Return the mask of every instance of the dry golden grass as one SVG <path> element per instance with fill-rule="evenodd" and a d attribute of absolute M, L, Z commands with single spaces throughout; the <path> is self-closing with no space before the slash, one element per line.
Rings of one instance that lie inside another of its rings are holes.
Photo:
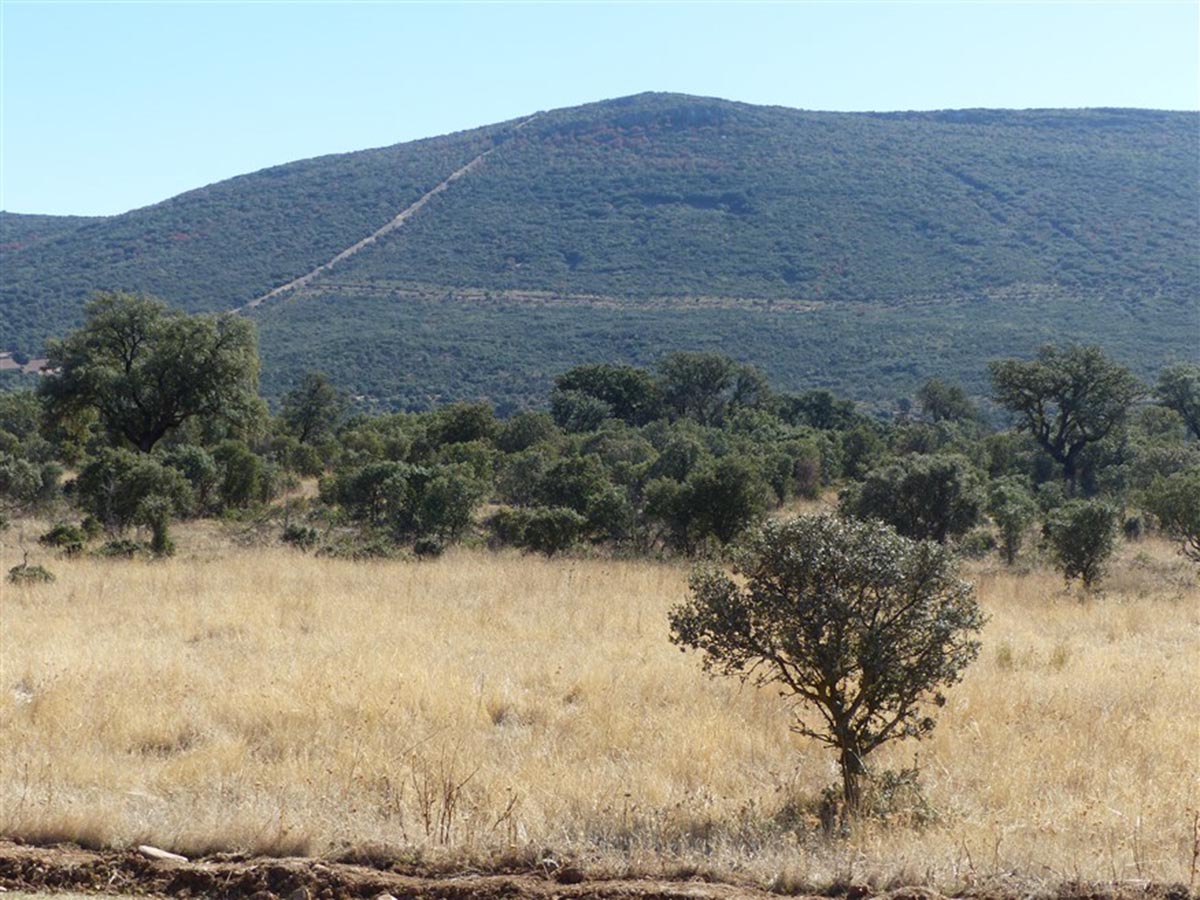
<path fill-rule="evenodd" d="M 656 563 L 566 560 L 460 551 L 423 563 L 354 563 L 313 559 L 286 549 L 217 548 L 212 532 L 181 534 L 181 556 L 161 563 L 66 560 L 31 553 L 59 575 L 52 586 L 0 589 L 0 834 L 116 845 L 148 842 L 189 852 L 228 847 L 279 852 L 330 852 L 371 845 L 477 860 L 515 848 L 544 848 L 614 870 L 664 871 L 695 865 L 778 885 L 852 880 L 957 887 L 985 878 L 1185 881 L 1192 877 L 1200 789 L 1200 595 L 1195 574 L 1163 543 L 1128 547 L 1101 594 L 1081 602 L 1052 572 L 1013 574 L 991 565 L 971 569 L 990 619 L 981 657 L 951 696 L 932 739 L 882 749 L 872 763 L 899 769 L 918 755 L 925 794 L 939 818 L 923 829 L 900 822 L 865 824 L 844 838 L 827 837 L 810 821 L 822 788 L 837 780 L 832 754 L 789 733 L 786 704 L 776 694 L 704 678 L 695 659 L 667 641 L 666 611 L 686 590 L 686 568 Z M 20 560 L 9 534 L 3 568 Z"/>

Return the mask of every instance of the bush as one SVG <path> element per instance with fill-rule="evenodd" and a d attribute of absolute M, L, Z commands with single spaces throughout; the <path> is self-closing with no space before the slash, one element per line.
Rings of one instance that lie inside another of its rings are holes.
<path fill-rule="evenodd" d="M 999 478 L 990 485 L 988 496 L 988 511 L 999 530 L 1001 552 L 1004 559 L 1009 565 L 1013 564 L 1020 549 L 1026 531 L 1032 523 L 1037 513 L 1037 502 L 1016 477 Z"/>
<path fill-rule="evenodd" d="M 343 537 L 321 547 L 315 554 L 320 557 L 357 561 L 400 558 L 403 554 L 393 541 L 382 535 L 373 532 Z"/>
<path fill-rule="evenodd" d="M 281 537 L 283 542 L 300 548 L 304 550 L 309 550 L 316 546 L 320 539 L 319 531 L 312 527 L 290 524 L 283 529 Z"/>
<path fill-rule="evenodd" d="M 965 458 L 957 455 L 912 455 L 871 471 L 864 482 L 843 492 L 841 503 L 845 512 L 859 519 L 876 519 L 892 526 L 901 534 L 915 540 L 933 539 L 943 544 L 949 537 L 965 534 L 976 524 L 980 516 L 983 498 L 978 476 Z"/>
<path fill-rule="evenodd" d="M 419 537 L 414 543 L 413 551 L 416 556 L 423 559 L 434 558 L 441 556 L 445 550 L 445 545 L 439 538 L 431 536 Z"/>
<path fill-rule="evenodd" d="M 1073 500 L 1065 503 L 1056 509 L 1046 521 L 1044 531 L 1056 564 L 1068 582 L 1079 577 L 1089 592 L 1104 574 L 1107 561 L 1115 549 L 1119 515 L 1112 506 L 1102 501 Z"/>
<path fill-rule="evenodd" d="M 147 513 L 165 510 L 170 514 L 184 512 L 194 507 L 194 496 L 189 484 L 177 470 L 164 466 L 152 457 L 125 450 L 104 449 L 98 453 L 92 463 L 85 467 L 76 482 L 76 489 L 81 506 L 111 531 L 120 532 L 135 524 L 153 524 L 145 519 Z M 145 505 L 150 497 L 162 498 L 160 504 Z"/>
<path fill-rule="evenodd" d="M 88 535 L 81 526 L 66 524 L 58 524 L 49 531 L 39 537 L 38 541 L 45 546 L 56 548 L 68 556 L 73 556 L 81 553 L 88 539 Z"/>
<path fill-rule="evenodd" d="M 567 549 L 580 540 L 587 526 L 587 519 L 573 510 L 561 507 L 535 507 L 524 509 L 502 510 L 491 517 L 488 524 L 495 536 L 501 543 L 543 553 L 549 557 Z"/>
<path fill-rule="evenodd" d="M 962 556 L 972 559 L 982 559 L 989 555 L 997 546 L 996 536 L 989 530 L 985 528 L 977 528 L 963 536 L 957 544 L 956 549 Z"/>
<path fill-rule="evenodd" d="M 1180 543 L 1180 552 L 1194 561 L 1200 562 L 1200 467 L 1186 472 L 1177 473 L 1165 478 L 1156 478 L 1144 498 L 1146 508 L 1158 519 L 1163 530 Z"/>
<path fill-rule="evenodd" d="M 9 569 L 7 578 L 9 582 L 18 585 L 31 585 L 55 582 L 55 576 L 45 568 L 39 565 L 30 566 L 26 562 Z"/>
<path fill-rule="evenodd" d="M 151 556 L 151 550 L 144 542 L 123 538 L 110 540 L 106 542 L 94 551 L 97 556 L 112 558 L 132 559 L 141 556 Z"/>

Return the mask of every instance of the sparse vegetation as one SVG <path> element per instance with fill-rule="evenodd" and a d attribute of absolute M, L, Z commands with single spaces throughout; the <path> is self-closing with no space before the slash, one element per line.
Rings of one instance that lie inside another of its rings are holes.
<path fill-rule="evenodd" d="M 0 708 L 0 833 L 74 836 L 122 848 L 145 840 L 189 854 L 222 849 L 280 853 L 376 854 L 382 859 L 424 860 L 454 869 L 544 849 L 598 873 L 708 871 L 767 885 L 785 881 L 810 892 L 837 882 L 884 886 L 918 882 L 953 894 L 965 876 L 1046 890 L 1064 880 L 1187 883 L 1191 861 L 1194 719 L 1200 675 L 1200 585 L 1172 545 L 1153 537 L 1120 552 L 1109 571 L 1106 600 L 1081 606 L 1062 594 L 1060 575 L 1038 567 L 1025 575 L 981 561 L 964 570 L 988 616 L 980 656 L 948 695 L 936 729 L 918 747 L 924 814 L 913 794 L 898 797 L 888 820 L 867 818 L 832 841 L 819 822 L 822 791 L 838 777 L 836 755 L 788 729 L 788 706 L 775 691 L 709 679 L 667 640 L 667 612 L 687 597 L 687 569 L 671 564 L 450 550 L 438 560 L 360 562 L 303 556 L 286 547 L 237 547 L 206 522 L 178 526 L 176 557 L 154 564 L 81 557 L 54 560 L 58 581 L 30 590 L 0 590 L 3 679 Z M 912 769 L 914 747 L 892 743 L 871 754 L 878 771 Z M 13 554 L 15 530 L 0 536 L 2 553 Z M 904 787 L 879 784 L 880 801 Z"/>

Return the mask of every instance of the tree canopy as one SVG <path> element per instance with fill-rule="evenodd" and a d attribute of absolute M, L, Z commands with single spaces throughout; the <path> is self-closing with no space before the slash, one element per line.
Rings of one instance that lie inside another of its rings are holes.
<path fill-rule="evenodd" d="M 981 646 L 973 637 L 985 622 L 969 584 L 957 578 L 951 553 L 937 543 L 909 541 L 881 522 L 847 520 L 825 514 L 766 524 L 736 557 L 733 577 L 716 569 L 702 569 L 692 578 L 690 598 L 670 612 L 671 641 L 683 647 L 702 651 L 704 670 L 783 688 L 817 714 L 815 720 L 798 713 L 793 729 L 838 750 L 846 803 L 856 807 L 867 754 L 885 742 L 906 736 L 921 737 L 935 725 L 925 706 L 943 704 L 941 688 L 956 683 Z"/>
<path fill-rule="evenodd" d="M 1064 478 L 1073 491 L 1077 484 L 1080 456 L 1086 447 L 1103 439 L 1125 420 L 1131 405 L 1141 392 L 1141 385 L 1129 370 L 1107 358 L 1099 347 L 1072 345 L 1063 349 L 1045 344 L 1031 362 L 1014 359 L 993 361 L 989 366 L 996 402 L 1018 416 L 1018 427 L 1030 433 L 1037 442 L 1062 468 Z"/>
<path fill-rule="evenodd" d="M 145 295 L 111 292 L 99 294 L 85 306 L 85 325 L 61 340 L 47 343 L 48 373 L 39 388 L 52 416 L 65 419 L 83 413 L 95 413 L 102 427 L 119 443 L 124 441 L 141 452 L 149 452 L 167 433 L 193 418 L 234 419 L 257 406 L 258 356 L 254 324 L 238 316 L 190 315 L 169 309 L 163 301 Z"/>

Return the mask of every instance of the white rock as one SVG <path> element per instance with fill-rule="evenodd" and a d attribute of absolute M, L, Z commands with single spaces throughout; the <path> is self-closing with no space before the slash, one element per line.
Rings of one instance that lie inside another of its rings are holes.
<path fill-rule="evenodd" d="M 148 845 L 139 845 L 137 848 L 138 852 L 150 859 L 179 862 L 188 862 L 187 858 L 183 856 Z"/>

